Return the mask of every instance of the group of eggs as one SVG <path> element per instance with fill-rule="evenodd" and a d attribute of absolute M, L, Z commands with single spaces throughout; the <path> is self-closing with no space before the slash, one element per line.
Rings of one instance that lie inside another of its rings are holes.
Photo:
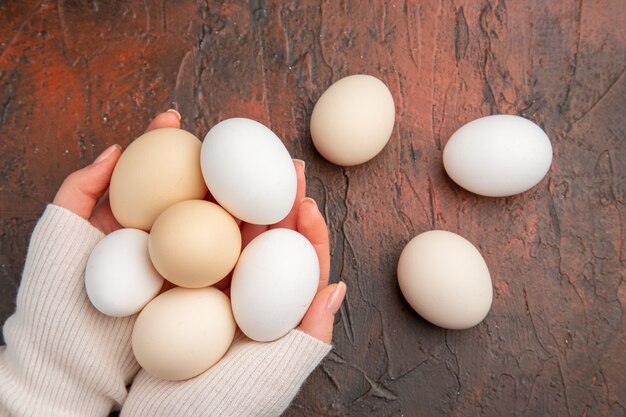
<path fill-rule="evenodd" d="M 123 153 L 113 173 L 110 186 L 111 211 L 124 228 L 108 235 L 95 247 L 89 259 L 85 276 L 87 293 L 94 306 L 103 313 L 118 317 L 139 313 L 131 338 L 134 354 L 141 366 L 157 377 L 170 380 L 184 380 L 199 374 L 220 360 L 232 342 L 237 325 L 249 338 L 264 342 L 278 339 L 299 324 L 317 291 L 320 265 L 314 249 L 305 237 L 289 229 L 272 229 L 263 233 L 243 248 L 238 221 L 260 225 L 274 224 L 286 217 L 295 202 L 297 183 L 294 165 L 280 138 L 264 125 L 246 118 L 226 119 L 210 129 L 203 142 L 181 129 L 156 129 L 137 138 Z M 476 248 L 463 237 L 447 231 L 430 231 L 413 238 L 402 252 L 398 266 L 398 281 L 404 297 L 421 316 L 442 328 L 463 329 L 476 325 L 488 314 L 492 300 L 492 281 L 486 263 Z M 497 114 L 472 121 L 456 131 L 444 147 L 443 162 L 447 173 L 457 184 L 477 194 L 498 197 L 520 193 L 534 186 L 546 175 L 552 160 L 552 145 L 542 129 L 522 117 Z M 370 75 L 353 75 L 337 81 L 318 99 L 311 117 L 311 136 L 316 149 L 329 161 L 342 166 L 358 165 L 375 157 L 388 143 L 395 121 L 395 103 L 385 83 Z M 231 274 L 232 278 L 230 298 L 212 286 Z M 159 294 L 165 279 L 176 286 Z M 216 203 L 204 200 L 208 191 Z"/>
<path fill-rule="evenodd" d="M 234 118 L 221 121 L 210 130 L 203 141 L 182 129 L 164 128 L 150 131 L 132 142 L 119 159 L 111 179 L 109 194 L 112 213 L 123 228 L 108 235 L 94 248 L 87 262 L 85 277 L 87 294 L 93 305 L 104 314 L 121 317 L 139 313 L 132 333 L 132 346 L 135 357 L 143 368 L 159 378 L 170 380 L 188 379 L 208 369 L 222 357 L 232 343 L 237 325 L 248 337 L 258 341 L 271 341 L 279 338 L 298 325 L 316 293 L 319 280 L 319 263 L 315 249 L 305 237 L 290 229 L 276 228 L 262 233 L 243 248 L 239 222 L 261 225 L 275 224 L 287 216 L 296 201 L 297 181 L 294 163 L 282 142 L 270 129 L 251 119 Z M 230 298 L 213 285 L 231 275 Z M 175 287 L 161 293 L 165 279 Z M 209 194 L 215 202 L 205 199 Z"/>
<path fill-rule="evenodd" d="M 398 281 L 402 294 L 416 312 L 435 325 L 450 329 L 466 329 L 474 326 L 485 318 L 492 304 L 492 282 L 486 263 L 477 249 L 463 237 L 447 231 L 435 230 L 420 234 L 409 242 L 401 253 L 397 270 Z M 552 148 L 549 138 L 539 126 L 524 118 L 511 115 L 492 115 L 469 122 L 457 130 L 446 143 L 443 152 L 444 168 L 452 180 L 462 187 L 476 194 L 492 197 L 504 197 L 524 192 L 538 184 L 549 170 L 552 160 Z M 354 75 L 339 80 L 322 95 L 314 108 L 311 119 L 311 136 L 318 151 L 328 160 L 339 165 L 349 166 L 364 163 L 378 154 L 389 140 L 395 120 L 395 108 L 391 93 L 382 81 L 367 75 Z"/>

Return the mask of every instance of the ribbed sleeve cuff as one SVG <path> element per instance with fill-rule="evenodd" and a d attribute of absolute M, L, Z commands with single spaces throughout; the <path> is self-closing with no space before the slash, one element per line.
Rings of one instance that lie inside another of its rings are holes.
<path fill-rule="evenodd" d="M 94 247 L 105 235 L 84 219 L 65 209 L 54 205 L 48 205 L 32 234 L 17 300 L 17 310 L 29 315 L 28 319 L 35 322 L 40 321 L 39 315 L 46 311 L 55 310 L 50 304 L 63 300 L 67 303 L 81 303 L 85 297 L 84 286 L 84 271 L 87 260 Z"/>
<path fill-rule="evenodd" d="M 165 416 L 179 417 L 204 415 L 209 416 L 279 416 L 290 403 L 308 376 L 331 350 L 330 346 L 298 330 L 293 330 L 284 337 L 271 343 L 263 343 L 255 342 L 245 337 L 235 342 L 222 360 L 206 372 L 188 381 L 172 382 L 157 379 L 142 370 L 136 377 L 127 400 L 122 410 L 122 417 Z"/>
<path fill-rule="evenodd" d="M 3 329 L 7 346 L 0 354 L 0 416 L 5 411 L 11 415 L 56 417 L 81 416 L 106 416 L 115 404 L 122 404 L 127 394 L 126 386 L 138 368 L 131 351 L 130 340 L 134 318 L 113 318 L 102 315 L 89 303 L 84 286 L 84 269 L 93 247 L 105 236 L 85 220 L 63 208 L 49 204 L 32 234 L 17 300 L 16 312 L 7 320 Z"/>

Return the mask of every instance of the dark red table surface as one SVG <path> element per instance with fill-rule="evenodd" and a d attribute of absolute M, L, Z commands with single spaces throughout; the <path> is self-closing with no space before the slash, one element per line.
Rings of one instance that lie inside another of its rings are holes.
<path fill-rule="evenodd" d="M 29 236 L 36 221 L 67 173 L 87 164 L 111 143 L 129 144 L 156 114 L 174 105 L 183 114 L 183 128 L 201 137 L 219 120 L 234 116 L 251 117 L 268 125 L 282 138 L 293 157 L 305 159 L 310 195 L 318 201 L 329 223 L 332 248 L 332 281 L 345 280 L 348 296 L 335 323 L 334 350 L 309 379 L 285 415 L 464 416 L 624 416 L 626 404 L 626 285 L 624 279 L 626 88 L 626 8 L 623 1 L 331 1 L 253 2 L 141 1 L 0 2 L 0 320 L 12 314 Z M 467 238 L 481 250 L 493 276 L 494 298 L 490 314 L 479 326 L 465 331 L 446 331 L 424 322 L 404 301 L 397 286 L 396 265 L 402 247 L 416 234 L 433 229 L 451 230 Z M 555 158 L 546 179 L 527 193 L 507 198 L 481 198 L 454 185 L 442 169 L 441 151 L 450 135 L 468 120 L 495 113 L 519 114 L 541 125 L 552 140 Z M 311 144 L 308 124 L 315 101 L 332 82 L 354 73 L 370 73 L 387 82 L 397 106 L 396 125 L 389 144 L 379 156 L 362 166 L 343 169 L 322 159 Z"/>

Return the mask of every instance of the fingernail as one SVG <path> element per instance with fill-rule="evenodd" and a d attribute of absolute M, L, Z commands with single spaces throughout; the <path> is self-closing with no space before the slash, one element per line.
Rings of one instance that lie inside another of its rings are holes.
<path fill-rule="evenodd" d="M 317 208 L 317 204 L 315 200 L 309 197 L 303 197 L 305 198 L 301 201 L 304 202 L 308 202 L 306 201 L 313 203 Z"/>
<path fill-rule="evenodd" d="M 340 281 L 340 282 L 336 284 L 335 288 L 329 297 L 327 305 L 327 309 L 332 315 L 336 314 L 340 307 L 345 297 L 346 291 L 346 286 L 344 282 Z"/>
<path fill-rule="evenodd" d="M 306 162 L 300 159 L 293 159 L 294 162 L 299 164 L 301 165 L 304 170 L 306 165 L 305 163 Z"/>
<path fill-rule="evenodd" d="M 94 160 L 93 164 L 96 164 L 101 162 L 105 160 L 110 156 L 117 150 L 122 150 L 121 146 L 117 144 L 115 144 L 109 147 L 104 151 Z"/>
<path fill-rule="evenodd" d="M 174 114 L 178 119 L 180 121 L 182 117 L 181 116 L 181 115 L 177 110 L 173 109 L 168 109 L 167 112 Z"/>

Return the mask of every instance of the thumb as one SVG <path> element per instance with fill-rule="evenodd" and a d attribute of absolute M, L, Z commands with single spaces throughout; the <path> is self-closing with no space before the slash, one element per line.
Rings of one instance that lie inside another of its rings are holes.
<path fill-rule="evenodd" d="M 88 220 L 98 200 L 104 193 L 108 187 L 114 167 L 121 155 L 121 147 L 118 145 L 113 145 L 108 148 L 90 165 L 72 173 L 66 178 L 57 193 L 52 204 L 65 208 L 74 213 Z"/>
<path fill-rule="evenodd" d="M 330 344 L 332 340 L 334 317 L 341 305 L 346 293 L 346 284 L 340 281 L 339 283 L 330 285 L 321 290 L 317 293 L 305 315 L 299 327 L 300 330 L 321 341 Z"/>

